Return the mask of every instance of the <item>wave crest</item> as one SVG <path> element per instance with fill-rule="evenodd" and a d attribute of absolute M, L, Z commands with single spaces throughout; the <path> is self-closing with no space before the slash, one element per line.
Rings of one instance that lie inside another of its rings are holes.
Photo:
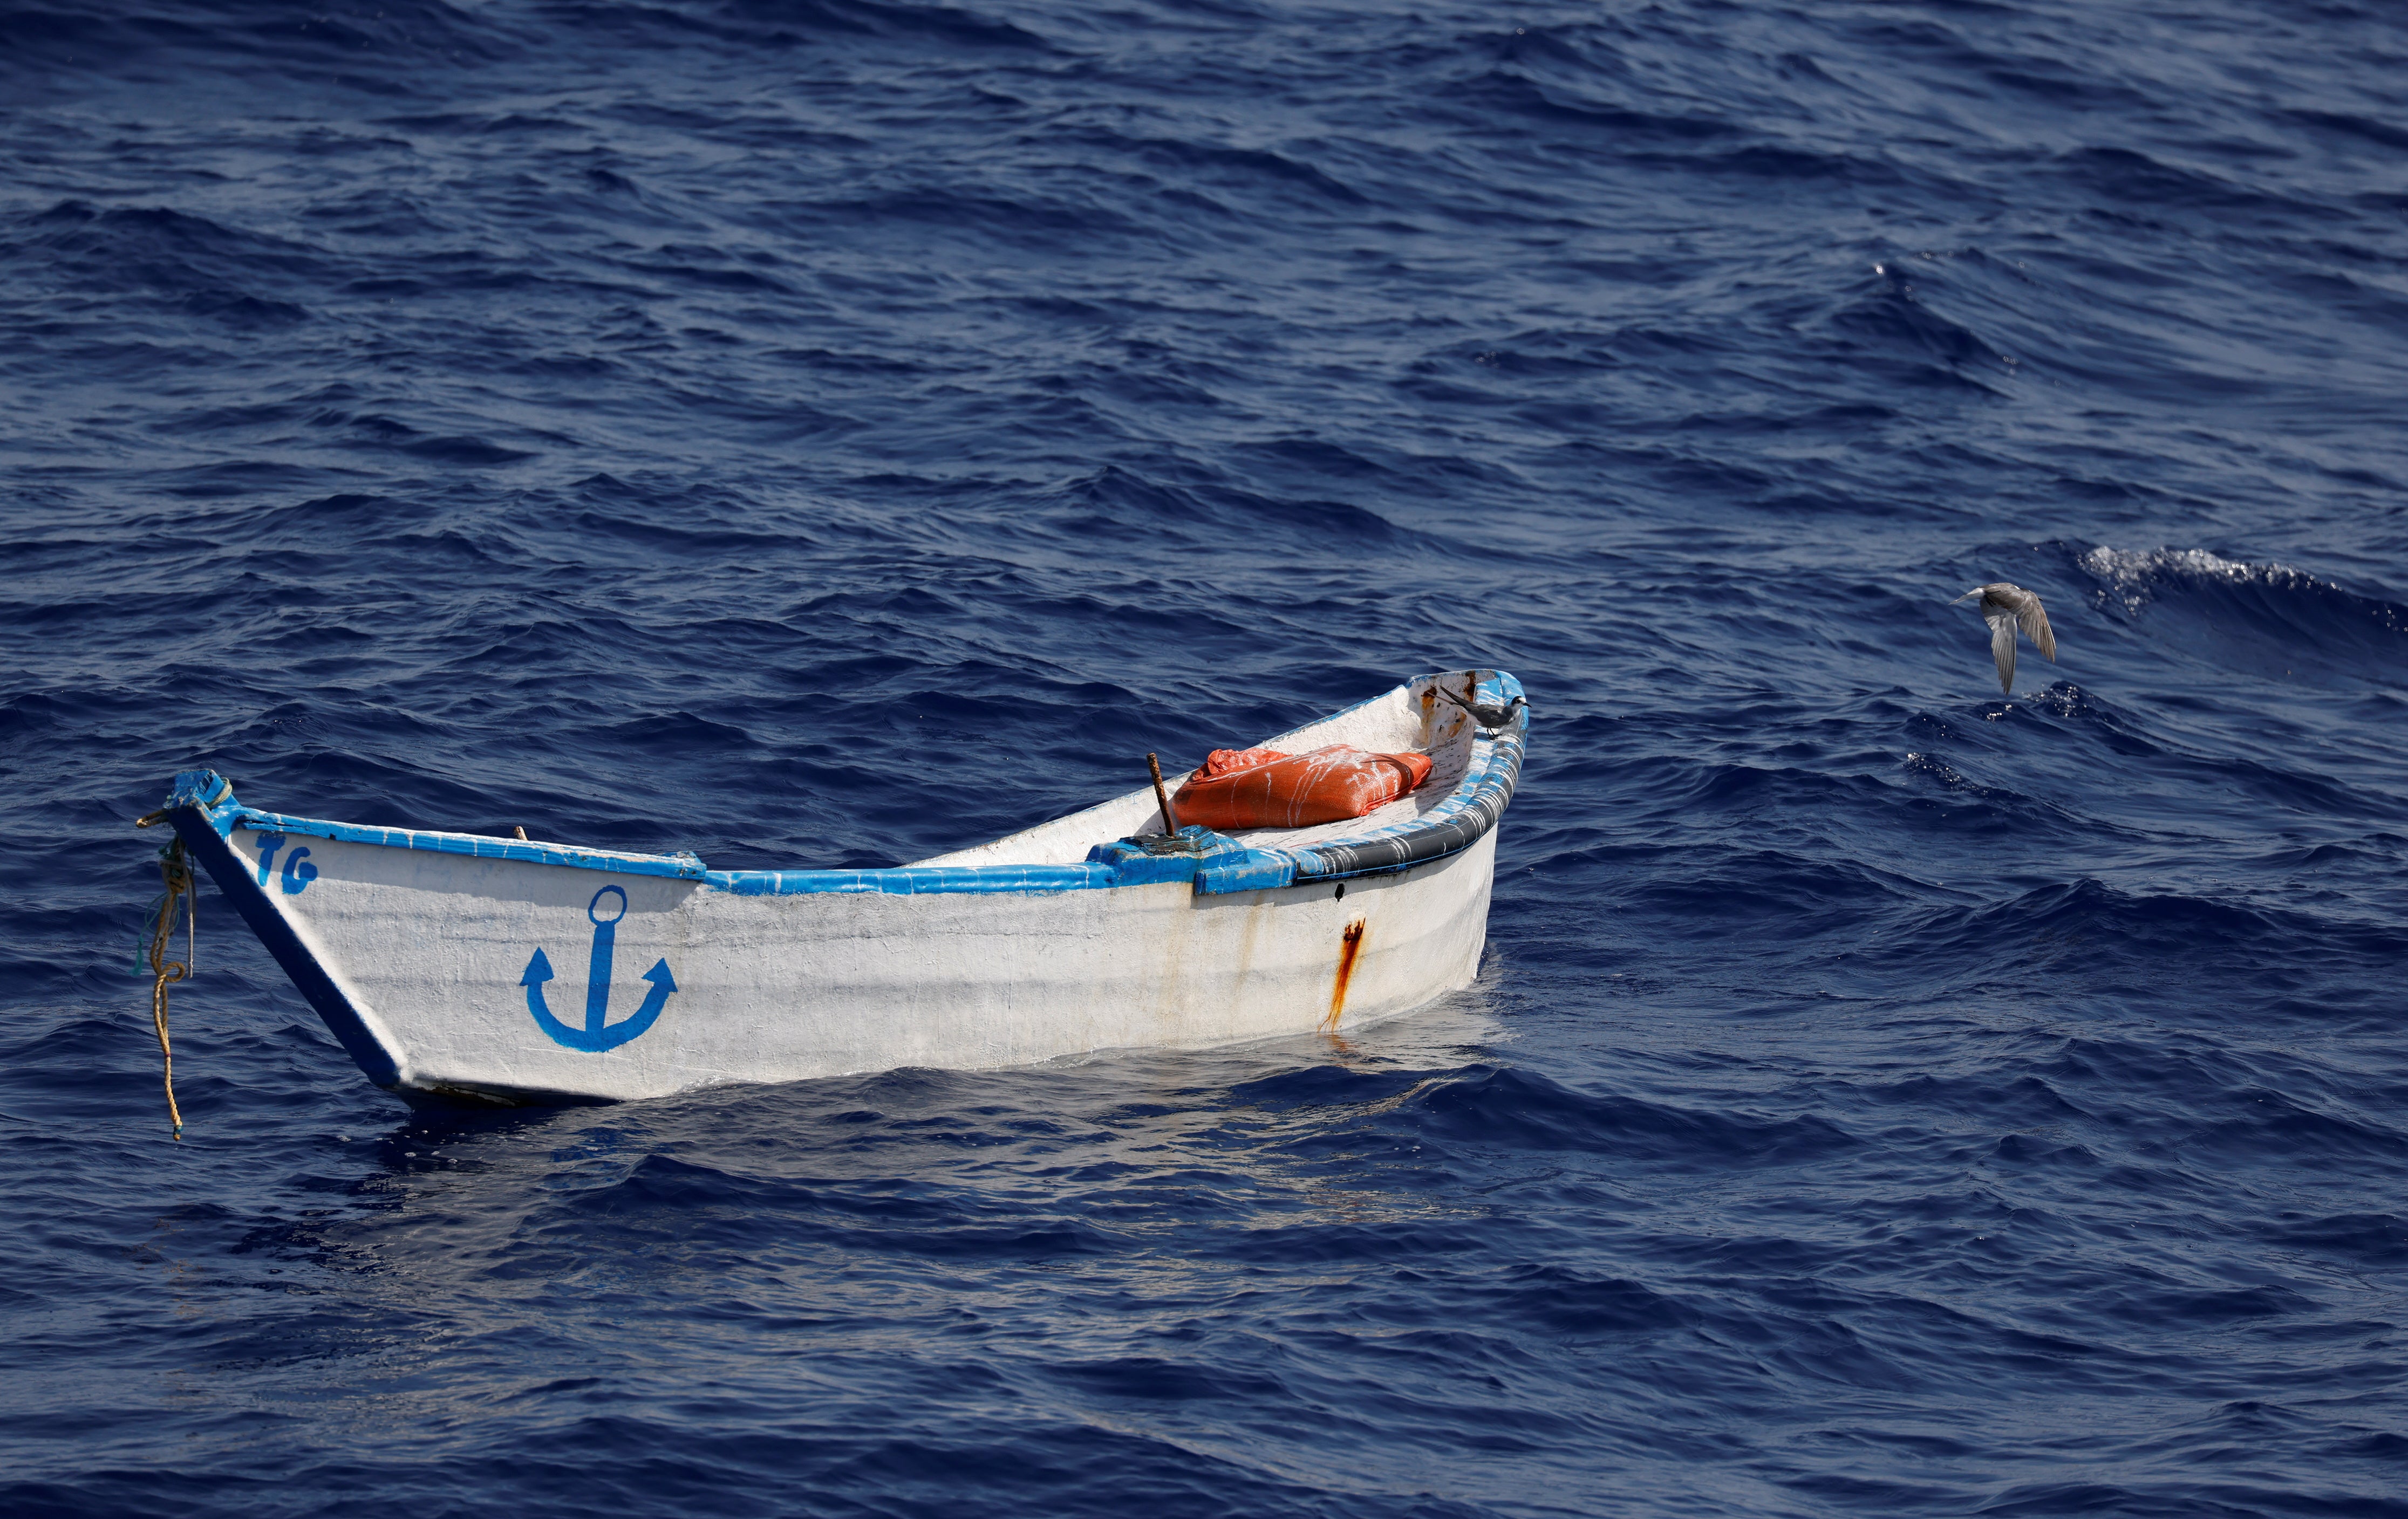
<path fill-rule="evenodd" d="M 2187 622 L 2186 647 L 2225 665 L 2296 679 L 2358 678 L 2397 684 L 2408 645 L 2408 605 L 2351 591 L 2338 583 L 2282 563 L 2237 561 L 2199 548 L 2128 552 L 2099 546 L 2080 555 L 2080 566 L 2102 582 L 2097 605 L 2136 619 L 2145 610 L 2172 629 Z"/>
<path fill-rule="evenodd" d="M 2286 590 L 2323 591 L 2349 595 L 2337 585 L 2281 563 L 2256 564 L 2226 558 L 2202 549 L 2120 551 L 2101 545 L 2086 552 L 2078 560 L 2083 568 L 2107 583 L 2110 591 L 2131 612 L 2137 612 L 2152 599 L 2159 587 L 2185 582 L 2216 582 L 2270 586 Z"/>

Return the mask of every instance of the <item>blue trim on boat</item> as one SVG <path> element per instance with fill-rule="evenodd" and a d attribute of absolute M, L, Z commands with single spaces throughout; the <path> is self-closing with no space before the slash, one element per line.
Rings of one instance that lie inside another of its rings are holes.
<path fill-rule="evenodd" d="M 710 870 L 701 877 L 707 885 L 739 896 L 841 895 L 897 895 L 1039 893 L 1105 888 L 1119 884 L 1109 866 L 1083 863 L 1063 866 L 926 867 L 852 870 Z"/>
<path fill-rule="evenodd" d="M 1205 896 L 1284 888 L 1294 883 L 1297 876 L 1294 860 L 1268 851 L 1250 850 L 1225 861 L 1203 865 L 1195 875 L 1195 891 Z"/>
<path fill-rule="evenodd" d="M 1010 865 L 981 867 L 910 867 L 871 870 L 710 871 L 705 883 L 740 896 L 845 895 L 1013 894 L 1099 889 L 1145 884 L 1191 883 L 1201 894 L 1287 884 L 1295 870 L 1291 862 L 1200 826 L 1180 829 L 1182 838 L 1171 848 L 1149 848 L 1147 842 L 1125 839 L 1093 846 L 1086 861 L 1072 865 Z"/>
<path fill-rule="evenodd" d="M 1185 881 L 1201 896 L 1265 889 L 1402 870 L 1462 852 L 1496 826 L 1518 782 L 1529 717 L 1519 681 L 1502 671 L 1471 671 L 1473 705 L 1509 711 L 1507 723 L 1474 738 L 1472 762 L 1453 794 L 1409 823 L 1295 850 L 1247 848 L 1215 834 L 1193 853 L 1155 855 L 1101 844 L 1082 863 L 1054 866 L 905 867 L 879 869 L 711 870 L 693 853 L 639 854 L 454 833 L 361 825 L 268 812 L 239 804 L 229 783 L 210 770 L 179 774 L 169 808 L 196 812 L 222 840 L 235 826 L 487 859 L 688 880 L 739 896 L 1037 894 Z M 1335 717 L 1386 698 L 1384 693 L 1340 710 Z M 243 878 L 265 907 L 267 898 L 246 871 Z"/>
<path fill-rule="evenodd" d="M 699 880 L 706 873 L 703 863 L 690 853 L 658 855 L 578 848 L 572 846 L 438 831 L 387 828 L 274 813 L 243 805 L 234 796 L 231 783 L 212 770 L 179 772 L 165 806 L 172 809 L 189 807 L 203 810 L 222 835 L 238 826 L 347 841 L 536 864 L 564 866 L 622 874 Z"/>
<path fill-rule="evenodd" d="M 701 880 L 708 874 L 705 865 L 693 854 L 652 855 L 582 849 L 564 845 L 431 831 L 375 827 L 290 816 L 238 806 L 230 810 L 236 826 L 377 845 L 437 852 L 474 857 L 607 871 L 615 874 Z"/>

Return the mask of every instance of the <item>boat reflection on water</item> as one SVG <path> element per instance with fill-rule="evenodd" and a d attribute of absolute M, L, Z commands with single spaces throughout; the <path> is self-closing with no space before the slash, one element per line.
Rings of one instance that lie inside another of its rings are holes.
<path fill-rule="evenodd" d="M 1172 1275 L 1195 1268 L 1211 1238 L 1266 1228 L 1388 1225 L 1470 1212 L 1453 1168 L 1420 1145 L 1418 1111 L 1454 1082 L 1493 1071 L 1507 1031 L 1478 986 L 1412 1013 L 1349 1031 L 1197 1051 L 1111 1051 L 1007 1072 L 903 1071 L 780 1085 L 726 1088 L 604 1108 L 419 1113 L 376 1140 L 377 1168 L 352 1184 L 353 1208 L 314 1228 L 317 1248 L 366 1268 L 422 1307 L 468 1290 L 491 1307 L 505 1282 L 608 1291 L 696 1272 L 776 1282 L 833 1312 L 862 1287 L 853 1273 L 916 1275 L 901 1265 L 1000 1254 L 1039 1262 L 1155 1255 Z"/>

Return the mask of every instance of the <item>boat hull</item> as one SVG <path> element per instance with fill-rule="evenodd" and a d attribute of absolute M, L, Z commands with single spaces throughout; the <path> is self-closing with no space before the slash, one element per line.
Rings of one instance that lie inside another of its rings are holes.
<path fill-rule="evenodd" d="M 1354 881 L 1204 896 L 1180 881 L 1098 890 L 982 894 L 740 896 L 697 881 L 611 875 L 502 860 L 455 860 L 335 840 L 314 844 L 319 877 L 278 910 L 392 1069 L 385 1084 L 406 1094 L 509 1101 L 644 1098 L 724 1082 L 786 1081 L 915 1066 L 974 1069 L 1017 1066 L 1108 1047 L 1206 1044 L 1351 1026 L 1406 1010 L 1472 981 L 1484 945 L 1495 835 L 1433 865 Z M 609 1049 L 574 1048 L 549 1032 L 534 1003 L 572 1034 L 584 1037 L 597 969 L 609 975 L 596 1044 L 638 1019 L 660 984 L 638 978 L 664 963 L 675 982 L 646 1028 Z M 256 859 L 262 834 L 240 827 L 227 840 L 234 856 Z M 613 920 L 607 953 L 593 950 L 603 917 Z M 527 982 L 537 951 L 552 976 Z"/>
<path fill-rule="evenodd" d="M 1453 737 L 1456 790 L 1369 845 L 1314 841 L 1287 853 L 1201 832 L 1183 853 L 1099 841 L 1083 860 L 1068 855 L 1096 819 L 1029 831 L 1019 859 L 865 871 L 716 872 L 690 856 L 625 855 L 472 836 L 378 829 L 257 812 L 205 770 L 180 776 L 167 814 L 189 847 L 373 1081 L 409 1098 L 510 1102 L 641 1099 L 716 1084 L 789 1081 L 919 1066 L 970 1069 L 1020 1066 L 1111 1047 L 1200 1045 L 1346 1028 L 1412 1010 L 1473 981 L 1484 946 L 1495 858 L 1494 823 L 1519 770 L 1521 712 L 1509 732 L 1478 732 L 1415 687 L 1326 721 L 1386 722 Z M 1485 696 L 1520 688 L 1493 674 Z"/>

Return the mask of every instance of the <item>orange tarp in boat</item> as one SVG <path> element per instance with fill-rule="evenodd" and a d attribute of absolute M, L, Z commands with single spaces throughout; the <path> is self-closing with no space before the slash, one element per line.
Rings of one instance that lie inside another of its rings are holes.
<path fill-rule="evenodd" d="M 1418 787 L 1430 772 L 1431 757 L 1420 752 L 1378 753 L 1335 744 L 1298 756 L 1267 749 L 1214 751 L 1172 798 L 1180 822 L 1226 831 L 1269 827 L 1300 827 L 1362 816 Z"/>

